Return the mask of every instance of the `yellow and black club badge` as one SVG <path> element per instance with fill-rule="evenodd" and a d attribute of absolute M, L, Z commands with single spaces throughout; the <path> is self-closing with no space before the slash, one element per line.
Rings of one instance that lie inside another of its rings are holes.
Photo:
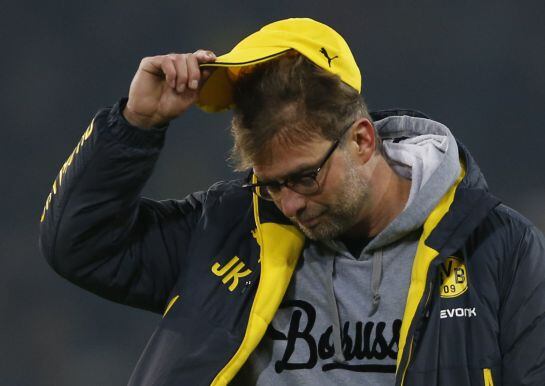
<path fill-rule="evenodd" d="M 461 258 L 452 256 L 440 265 L 439 269 L 442 281 L 440 289 L 440 296 L 444 298 L 451 298 L 459 296 L 467 291 L 468 287 L 467 269 Z"/>

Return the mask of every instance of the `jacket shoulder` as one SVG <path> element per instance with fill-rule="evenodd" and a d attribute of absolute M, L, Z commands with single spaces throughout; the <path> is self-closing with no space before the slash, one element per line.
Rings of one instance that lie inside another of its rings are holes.
<path fill-rule="evenodd" d="M 221 218 L 228 218 L 232 219 L 237 218 L 251 206 L 252 200 L 252 193 L 246 189 L 242 188 L 244 181 L 243 179 L 234 179 L 227 181 L 219 181 L 210 186 L 207 190 L 193 193 L 181 200 L 176 201 L 179 206 L 191 206 L 200 212 L 201 219 L 213 220 L 212 219 L 221 221 Z"/>
<path fill-rule="evenodd" d="M 528 243 L 543 242 L 543 234 L 530 220 L 516 210 L 504 204 L 500 204 L 492 209 L 482 225 L 489 230 L 496 242 L 504 241 L 500 244 L 511 247 L 511 252 L 515 252 Z"/>
<path fill-rule="evenodd" d="M 488 234 L 497 246 L 502 245 L 505 252 L 513 256 L 515 253 L 523 251 L 525 246 L 530 243 L 543 243 L 543 234 L 532 222 L 523 215 L 514 209 L 504 204 L 499 204 L 489 212 L 488 216 L 484 220 L 480 228 L 487 236 Z M 545 259 L 545 256 L 540 257 Z"/>
<path fill-rule="evenodd" d="M 545 238 L 543 234 L 531 221 L 514 209 L 501 203 L 491 211 L 481 226 L 477 236 L 488 245 L 487 249 L 499 266 L 499 277 L 503 294 L 502 298 L 506 297 L 516 283 L 519 287 L 531 286 L 544 280 L 545 276 Z"/>
<path fill-rule="evenodd" d="M 500 220 L 506 221 L 510 223 L 514 226 L 520 227 L 520 229 L 531 228 L 536 226 L 532 222 L 519 212 L 512 208 L 502 203 L 495 207 L 491 212 L 491 217 Z"/>
<path fill-rule="evenodd" d="M 222 204 L 246 201 L 251 197 L 251 193 L 242 187 L 244 180 L 242 179 L 232 179 L 234 180 L 223 181 L 219 181 L 210 186 L 206 191 L 196 193 L 208 206 L 212 204 Z"/>

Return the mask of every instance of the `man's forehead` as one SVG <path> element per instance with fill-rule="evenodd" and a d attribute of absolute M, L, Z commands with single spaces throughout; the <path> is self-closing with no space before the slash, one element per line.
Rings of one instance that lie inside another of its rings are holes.
<path fill-rule="evenodd" d="M 268 139 L 262 142 L 260 151 L 255 162 L 269 161 L 273 158 L 278 158 L 279 155 L 283 156 L 287 153 L 292 155 L 299 154 L 304 154 L 310 152 L 316 146 L 323 142 L 327 141 L 316 128 L 310 128 L 306 125 L 298 124 L 286 126 L 274 130 L 274 134 Z"/>
<path fill-rule="evenodd" d="M 322 138 L 314 138 L 306 141 L 302 141 L 294 143 L 287 143 L 279 141 L 271 142 L 264 151 L 260 153 L 256 160 L 253 163 L 253 169 L 256 176 L 261 180 L 280 180 L 290 175 L 300 173 L 316 167 L 324 153 L 330 145 L 330 142 Z"/>

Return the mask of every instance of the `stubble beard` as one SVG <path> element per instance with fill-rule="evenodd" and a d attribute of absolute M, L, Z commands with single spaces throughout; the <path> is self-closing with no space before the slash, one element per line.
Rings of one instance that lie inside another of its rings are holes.
<path fill-rule="evenodd" d="M 290 218 L 307 237 L 313 240 L 332 240 L 344 234 L 355 225 L 360 220 L 358 217 L 366 203 L 368 198 L 368 183 L 359 174 L 353 165 L 349 165 L 344 178 L 341 184 L 339 184 L 339 190 L 335 195 L 337 199 L 329 205 L 321 216 L 319 223 L 311 228 L 306 227 L 295 218 Z"/>

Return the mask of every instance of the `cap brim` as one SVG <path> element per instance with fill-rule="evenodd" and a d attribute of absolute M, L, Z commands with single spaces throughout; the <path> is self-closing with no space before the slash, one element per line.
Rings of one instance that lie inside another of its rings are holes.
<path fill-rule="evenodd" d="M 218 112 L 230 109 L 234 106 L 233 99 L 233 87 L 232 82 L 236 79 L 243 68 L 255 65 L 273 59 L 282 55 L 291 50 L 290 48 L 274 46 L 275 47 L 250 47 L 242 49 L 236 49 L 226 54 L 217 57 L 216 62 L 201 64 L 199 68 L 215 68 L 211 75 L 200 89 L 198 98 L 196 105 L 206 112 Z"/>

